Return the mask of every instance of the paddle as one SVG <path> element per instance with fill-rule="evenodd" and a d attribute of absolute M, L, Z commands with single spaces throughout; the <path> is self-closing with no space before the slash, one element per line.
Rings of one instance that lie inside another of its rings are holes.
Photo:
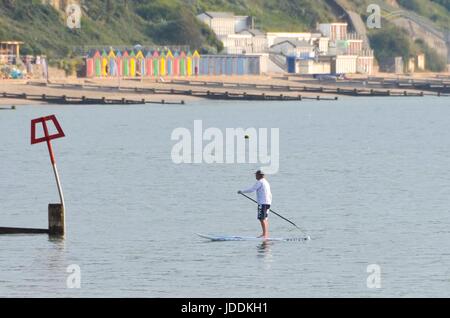
<path fill-rule="evenodd" d="M 293 222 L 288 219 L 277 213 L 271 209 L 269 209 L 269 211 L 286 221 L 293 225 L 294 226 L 304 234 L 307 235 L 304 230 L 303 230 Z M 254 202 L 255 203 L 257 203 L 257 201 L 252 198 L 248 196 L 243 193 L 238 193 L 250 200 Z"/>

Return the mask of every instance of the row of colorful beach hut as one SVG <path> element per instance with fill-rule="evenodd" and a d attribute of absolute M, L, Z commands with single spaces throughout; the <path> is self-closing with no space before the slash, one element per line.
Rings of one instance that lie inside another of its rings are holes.
<path fill-rule="evenodd" d="M 182 52 L 176 52 L 174 55 L 170 50 L 166 52 L 153 51 L 149 51 L 144 54 L 142 51 L 135 52 L 134 50 L 128 51 L 118 51 L 110 50 L 108 54 L 105 50 L 101 52 L 97 50 L 92 55 L 86 58 L 86 73 L 87 77 L 139 77 L 143 76 L 147 77 L 152 76 L 187 76 L 198 75 L 200 59 L 200 55 L 196 50 L 193 54 Z"/>
<path fill-rule="evenodd" d="M 182 51 L 173 53 L 170 50 L 166 51 L 145 51 L 125 50 L 123 51 L 111 49 L 108 53 L 106 50 L 97 50 L 91 53 L 86 59 L 86 76 L 91 78 L 96 77 L 148 77 L 171 76 L 221 75 L 256 75 L 260 73 L 260 59 L 258 56 L 236 55 L 207 55 L 201 56 L 196 50 L 192 55 L 191 51 L 186 53 Z"/>

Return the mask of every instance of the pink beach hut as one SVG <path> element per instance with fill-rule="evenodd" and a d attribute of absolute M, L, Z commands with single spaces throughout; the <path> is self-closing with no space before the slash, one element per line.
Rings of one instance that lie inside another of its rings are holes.
<path fill-rule="evenodd" d="M 179 62 L 179 53 L 177 52 L 175 52 L 173 60 L 173 76 L 179 76 L 179 69 L 180 71 Z"/>
<path fill-rule="evenodd" d="M 89 77 L 94 77 L 94 58 L 92 56 L 88 56 L 86 59 L 86 76 Z"/>
<path fill-rule="evenodd" d="M 123 61 L 122 54 L 120 50 L 118 50 L 116 54 L 116 76 L 120 76 L 120 78 L 123 74 Z"/>
<path fill-rule="evenodd" d="M 146 71 L 145 74 L 147 76 L 152 76 L 153 74 L 153 57 L 150 51 L 147 51 L 145 58 Z"/>

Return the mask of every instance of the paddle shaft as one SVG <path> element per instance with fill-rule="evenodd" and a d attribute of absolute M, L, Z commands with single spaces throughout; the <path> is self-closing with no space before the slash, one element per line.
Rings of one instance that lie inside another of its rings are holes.
<path fill-rule="evenodd" d="M 286 221 L 293 225 L 294 226 L 301 231 L 304 232 L 302 229 L 293 222 L 288 219 L 277 213 L 271 209 L 269 209 L 269 211 Z M 241 195 L 254 202 L 258 204 L 258 202 L 252 198 L 248 196 L 243 193 L 240 193 Z"/>

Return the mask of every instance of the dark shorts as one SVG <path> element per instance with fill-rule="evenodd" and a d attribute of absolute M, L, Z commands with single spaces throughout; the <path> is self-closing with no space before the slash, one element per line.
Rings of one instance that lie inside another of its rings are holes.
<path fill-rule="evenodd" d="M 270 205 L 264 204 L 262 205 L 258 205 L 258 210 L 257 219 L 260 220 L 264 220 L 268 218 L 268 212 L 270 208 Z"/>

